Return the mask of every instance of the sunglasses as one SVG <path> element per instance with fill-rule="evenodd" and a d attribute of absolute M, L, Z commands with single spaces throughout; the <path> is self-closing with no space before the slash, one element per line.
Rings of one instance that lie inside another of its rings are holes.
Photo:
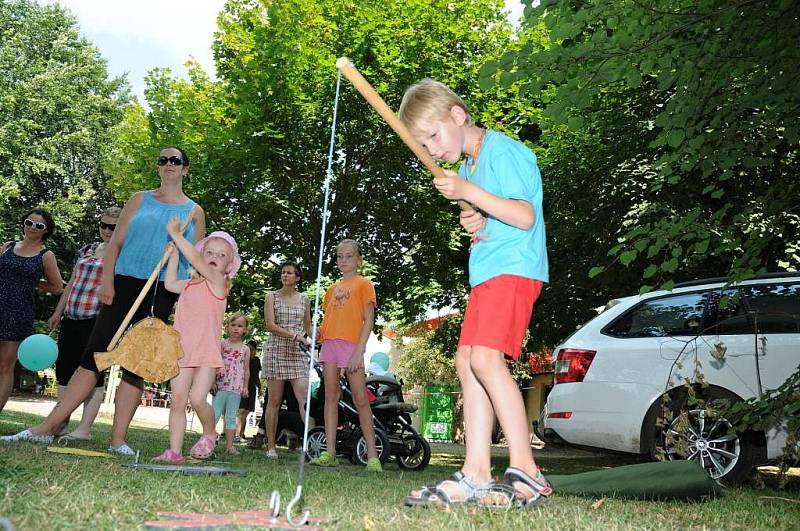
<path fill-rule="evenodd" d="M 34 221 L 30 219 L 25 219 L 23 224 L 27 227 L 31 228 L 31 227 L 41 231 L 46 229 L 47 227 L 46 223 Z"/>
<path fill-rule="evenodd" d="M 112 223 L 114 224 L 107 223 L 100 221 L 99 224 L 100 229 L 114 231 L 117 225 L 118 224 Z"/>
<path fill-rule="evenodd" d="M 167 157 L 165 156 L 159 156 L 157 163 L 160 166 L 164 166 L 168 164 L 175 166 L 184 165 L 184 161 L 180 157 L 174 156 Z"/>

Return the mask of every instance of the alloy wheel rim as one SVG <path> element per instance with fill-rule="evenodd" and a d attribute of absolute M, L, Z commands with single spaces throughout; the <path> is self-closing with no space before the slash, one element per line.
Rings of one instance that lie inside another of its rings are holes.
<path fill-rule="evenodd" d="M 683 459 L 697 461 L 706 471 L 711 478 L 718 479 L 726 475 L 735 467 L 739 460 L 741 448 L 738 435 L 734 432 L 731 423 L 723 417 L 716 418 L 712 416 L 704 409 L 695 409 L 682 413 L 674 419 L 665 433 L 665 449 L 666 457 L 671 460 Z"/>

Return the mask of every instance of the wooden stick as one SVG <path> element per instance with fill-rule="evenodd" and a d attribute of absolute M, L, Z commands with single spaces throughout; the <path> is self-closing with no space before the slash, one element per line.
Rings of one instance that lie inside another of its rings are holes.
<path fill-rule="evenodd" d="M 406 126 L 396 115 L 347 57 L 341 57 L 336 62 L 336 66 L 386 122 L 400 137 L 418 158 L 435 177 L 445 177 L 444 171 L 438 165 L 427 151 L 412 135 Z M 463 211 L 472 211 L 475 209 L 470 204 L 463 200 L 456 201 Z"/>
<path fill-rule="evenodd" d="M 145 296 L 169 258 L 171 252 L 177 252 L 173 246 L 168 246 L 142 289 L 124 319 L 108 346 L 107 351 L 112 351 L 140 306 Z M 195 210 L 193 207 L 180 229 L 182 233 L 187 229 L 193 218 Z"/>

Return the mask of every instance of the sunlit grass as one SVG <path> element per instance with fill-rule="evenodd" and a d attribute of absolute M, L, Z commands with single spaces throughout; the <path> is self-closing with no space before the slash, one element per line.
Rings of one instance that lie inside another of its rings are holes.
<path fill-rule="evenodd" d="M 456 445 L 435 445 L 430 467 L 421 472 L 405 472 L 390 463 L 382 475 L 369 474 L 364 469 L 347 464 L 334 470 L 307 468 L 305 506 L 315 516 L 330 516 L 335 519 L 325 529 L 425 530 L 530 529 L 658 529 L 679 528 L 762 529 L 793 529 L 800 520 L 800 480 L 793 476 L 787 489 L 780 491 L 746 488 L 726 490 L 719 498 L 702 502 L 642 502 L 608 499 L 598 504 L 595 499 L 555 496 L 544 508 L 528 511 L 490 511 L 467 507 L 450 510 L 407 509 L 402 502 L 410 490 L 443 478 L 455 471 L 463 458 Z M 156 518 L 159 511 L 220 513 L 267 509 L 271 491 L 280 490 L 284 502 L 294 494 L 297 475 L 297 453 L 282 449 L 278 461 L 266 461 L 260 451 L 244 449 L 240 456 L 224 456 L 215 464 L 246 469 L 247 476 L 192 476 L 136 470 L 121 466 L 126 460 L 67 456 L 48 452 L 44 446 L 25 444 L 0 447 L 0 515 L 9 518 L 18 529 L 135 529 Z M 631 457 L 586 455 L 553 457 L 541 452 L 538 460 L 547 473 L 566 474 L 632 462 Z M 128 442 L 141 451 L 143 462 L 163 451 L 167 437 L 166 431 L 132 427 Z M 6 411 L 0 417 L 0 434 L 12 433 L 37 421 L 37 417 Z M 105 451 L 111 426 L 100 422 L 95 429 L 95 439 L 80 448 Z M 500 474 L 505 464 L 503 458 L 494 459 L 495 469 Z M 187 449 L 197 438 L 197 434 L 188 434 Z"/>

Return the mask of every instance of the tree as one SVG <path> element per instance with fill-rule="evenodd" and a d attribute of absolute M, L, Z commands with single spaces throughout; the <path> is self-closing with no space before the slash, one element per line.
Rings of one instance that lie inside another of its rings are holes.
<path fill-rule="evenodd" d="M 484 67 L 482 88 L 519 83 L 529 98 L 544 101 L 543 142 L 547 147 L 543 173 L 547 180 L 550 248 L 556 272 L 552 288 L 560 295 L 543 299 L 558 305 L 569 322 L 577 302 L 583 314 L 607 298 L 660 287 L 670 290 L 676 281 L 705 276 L 726 276 L 736 281 L 767 270 L 796 269 L 800 262 L 797 247 L 800 223 L 796 209 L 800 96 L 797 91 L 800 27 L 796 2 L 775 0 L 766 2 L 703 0 L 699 1 L 669 0 L 655 5 L 631 0 L 622 2 L 541 2 L 536 8 L 526 7 L 526 31 L 546 31 L 552 43 L 544 47 L 528 42 Z M 559 315 L 553 308 L 538 308 L 549 318 Z"/>
<path fill-rule="evenodd" d="M 428 331 L 412 339 L 403 348 L 403 354 L 399 360 L 398 374 L 403 380 L 406 385 L 415 386 L 452 384 L 458 383 L 453 356 L 446 354 L 447 351 L 442 349 L 432 341 L 433 332 Z"/>
<path fill-rule="evenodd" d="M 58 258 L 63 269 L 71 267 L 78 246 L 97 238 L 96 218 L 101 210 L 112 203 L 112 197 L 104 190 L 106 176 L 101 167 L 102 152 L 109 139 L 109 130 L 121 119 L 124 105 L 128 98 L 124 78 L 109 78 L 105 62 L 94 47 L 79 35 L 76 20 L 58 5 L 45 7 L 28 0 L 0 1 L 0 146 L 0 234 L 3 242 L 21 237 L 19 218 L 29 207 L 42 206 L 52 211 L 58 226 L 56 235 L 47 242 Z"/>
<path fill-rule="evenodd" d="M 445 81 L 474 104 L 476 115 L 493 121 L 504 103 L 513 106 L 517 95 L 508 89 L 479 90 L 476 71 L 487 57 L 493 57 L 508 44 L 511 31 L 497 0 L 464 1 L 356 2 L 293 0 L 252 1 L 230 0 L 218 18 L 220 30 L 214 46 L 219 82 L 212 82 L 196 68 L 188 81 L 174 80 L 165 70 L 151 73 L 146 94 L 152 110 L 147 116 L 150 137 L 187 147 L 194 160 L 188 191 L 207 209 L 211 227 L 222 227 L 234 234 L 255 271 L 284 258 L 299 259 L 307 271 L 314 271 L 322 219 L 321 212 L 336 77 L 335 60 L 347 54 L 391 106 L 397 107 L 405 87 L 426 75 Z M 433 191 L 428 176 L 408 150 L 345 80 L 341 87 L 327 247 L 347 236 L 361 241 L 376 281 L 381 317 L 413 322 L 427 305 L 461 304 L 466 285 L 465 270 L 468 238 L 462 237 L 454 208 Z M 257 290 L 258 298 L 235 290 L 235 304 L 260 304 L 267 286 Z M 327 252 L 322 274 L 333 273 L 332 252 Z M 140 156 L 134 153 L 125 156 L 135 170 Z M 277 271 L 270 282 L 277 284 Z"/>

